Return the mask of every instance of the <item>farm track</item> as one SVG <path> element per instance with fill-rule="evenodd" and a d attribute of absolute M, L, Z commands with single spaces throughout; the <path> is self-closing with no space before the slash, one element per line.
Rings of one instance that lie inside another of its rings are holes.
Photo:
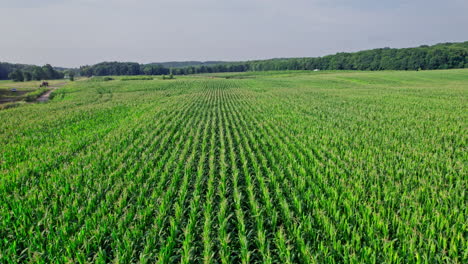
<path fill-rule="evenodd" d="M 48 91 L 41 95 L 35 100 L 38 102 L 47 102 L 50 98 L 51 93 L 57 89 L 58 89 L 66 84 L 67 83 L 60 83 L 53 86 L 50 86 Z"/>
<path fill-rule="evenodd" d="M 59 83 L 55 84 L 54 85 L 49 87 L 49 90 L 48 90 L 39 96 L 35 101 L 36 102 L 47 102 L 50 98 L 51 93 L 57 89 L 58 89 L 62 87 L 66 84 L 68 83 L 64 82 L 63 83 Z M 14 93 L 18 96 L 9 98 L 3 98 L 0 100 L 0 104 L 18 102 L 25 99 L 24 98 L 20 96 L 25 95 L 29 92 L 23 91 L 18 91 Z M 9 89 L 7 90 L 21 88 L 23 87 L 9 87 L 7 86 L 2 88 L 7 89 Z M 30 88 L 28 89 L 32 90 L 35 88 Z"/>
<path fill-rule="evenodd" d="M 88 127 L 85 120 L 60 122 L 89 132 L 89 137 L 81 138 L 65 133 L 57 144 L 65 149 L 52 149 L 39 166 L 29 157 L 17 158 L 3 149 L 0 167 L 3 179 L 0 185 L 0 204 L 5 210 L 0 211 L 0 259 L 7 263 L 30 261 L 38 257 L 45 262 L 190 263 L 415 263 L 422 260 L 438 263 L 446 261 L 461 262 L 466 258 L 466 240 L 463 236 L 463 216 L 466 212 L 466 203 L 458 198 L 464 195 L 466 184 L 459 176 L 464 173 L 463 167 L 456 169 L 461 155 L 442 161 L 451 166 L 445 169 L 434 163 L 436 159 L 422 149 L 422 128 L 413 128 L 411 138 L 404 134 L 396 134 L 388 125 L 380 134 L 370 133 L 382 126 L 380 119 L 365 119 L 368 130 L 352 130 L 362 117 L 356 112 L 378 107 L 379 101 L 369 105 L 356 100 L 358 108 L 340 109 L 336 98 L 308 96 L 305 100 L 272 88 L 263 93 L 253 91 L 262 85 L 262 79 L 197 79 L 191 80 L 177 80 L 167 85 L 154 82 L 155 90 L 133 89 L 116 83 L 89 85 L 109 87 L 112 97 L 97 99 L 91 88 L 81 98 L 90 98 L 79 105 L 78 118 L 103 118 Z M 28 149 L 31 158 L 47 149 L 53 138 L 41 138 L 38 144 Z M 406 140 L 414 140 L 411 152 L 399 155 L 393 151 L 404 144 Z M 441 114 L 438 126 L 457 126 Z M 19 140 L 5 145 L 13 149 L 27 148 Z M 378 109 L 372 113 L 385 119 L 386 109 Z M 433 147 L 442 155 L 447 150 L 441 144 Z M 35 106 L 52 108 L 62 103 L 58 102 Z M 356 144 L 364 135 L 370 137 L 366 144 Z M 415 177 L 426 171 L 432 172 L 425 177 Z M 346 124 L 333 124 L 335 117 Z M 454 136 L 451 140 L 458 142 L 464 137 Z M 431 199 L 439 194 L 438 203 Z M 90 115 L 80 116 L 83 110 Z"/>

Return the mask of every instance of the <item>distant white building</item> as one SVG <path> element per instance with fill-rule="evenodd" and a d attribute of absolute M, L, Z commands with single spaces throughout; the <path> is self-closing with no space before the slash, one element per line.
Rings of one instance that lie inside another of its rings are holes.
<path fill-rule="evenodd" d="M 314 69 L 315 72 L 321 71 L 318 69 Z"/>

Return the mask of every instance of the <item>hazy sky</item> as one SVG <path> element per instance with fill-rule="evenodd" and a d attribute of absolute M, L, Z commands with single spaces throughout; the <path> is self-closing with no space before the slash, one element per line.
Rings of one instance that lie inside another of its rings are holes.
<path fill-rule="evenodd" d="M 67 0 L 0 0 L 0 61 L 36 64 L 50 63 L 55 66 L 76 66 L 104 61 L 133 61 L 143 63 L 179 60 L 246 60 L 279 57 L 315 57 L 343 51 L 354 51 L 371 48 L 386 47 L 406 47 L 443 42 L 468 41 L 468 0 L 281 0 Z"/>

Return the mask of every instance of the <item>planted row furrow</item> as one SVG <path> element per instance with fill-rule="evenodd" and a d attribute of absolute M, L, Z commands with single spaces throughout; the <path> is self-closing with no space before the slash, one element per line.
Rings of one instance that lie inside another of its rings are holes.
<path fill-rule="evenodd" d="M 62 184 L 61 185 L 57 185 L 58 189 L 56 188 L 49 188 L 45 190 L 52 191 L 52 190 L 55 192 L 48 195 L 46 197 L 53 197 L 60 194 L 67 195 L 68 193 L 68 196 L 64 196 L 59 200 L 55 200 L 55 203 L 56 202 L 60 201 L 60 204 L 55 204 L 51 206 L 54 206 L 50 209 L 53 209 L 52 213 L 57 214 L 58 211 L 61 210 L 60 207 L 62 203 L 66 202 L 66 199 L 70 198 L 70 193 L 72 198 L 75 193 L 69 191 L 73 190 L 77 191 L 77 188 L 74 188 L 73 186 L 66 182 L 64 178 L 58 178 L 58 175 L 57 177 L 57 182 L 62 182 Z M 58 221 L 53 222 L 55 223 L 50 223 L 54 226 L 59 226 L 62 221 L 59 219 L 54 219 Z M 40 197 L 34 196 L 31 198 L 36 199 L 40 199 Z M 65 214 L 61 215 L 63 216 L 67 215 L 67 217 L 71 215 L 69 214 Z M 33 248 L 30 248 L 31 252 L 34 252 Z M 66 187 L 67 188 L 62 190 L 60 189 L 64 187 Z M 80 182 L 82 183 L 76 186 L 79 186 L 85 182 Z M 39 193 L 45 193 L 43 192 L 36 192 L 36 194 Z M 91 200 L 88 200 L 88 202 L 93 200 L 90 196 Z M 49 209 L 45 209 L 47 213 Z M 43 237 L 38 238 L 43 240 Z M 50 177 L 54 179 L 53 175 Z M 50 198 L 52 202 L 53 201 L 54 201 Z M 72 203 L 75 204 L 77 203 Z"/>
<path fill-rule="evenodd" d="M 151 169 L 142 171 L 133 177 L 142 177 L 142 178 L 150 176 L 145 182 L 149 182 L 147 188 L 140 188 L 143 186 L 133 184 L 131 185 L 136 193 L 134 196 L 137 200 L 137 204 L 131 200 L 126 201 L 132 205 L 119 222 L 119 226 L 127 226 L 133 223 L 137 226 L 132 232 L 126 232 L 124 236 L 128 236 L 128 240 L 121 244 L 126 247 L 122 252 L 137 252 L 142 250 L 144 241 L 141 239 L 146 231 L 146 227 L 151 223 L 157 204 L 151 201 L 155 201 L 163 190 L 165 184 L 168 176 L 172 173 L 170 167 L 164 167 L 163 164 L 174 166 L 178 160 L 173 159 L 176 155 L 177 148 L 173 153 L 166 151 L 166 148 L 174 145 L 181 145 L 185 139 L 185 134 L 181 131 L 177 130 L 181 127 L 177 126 L 173 131 L 169 133 L 171 139 L 166 147 L 160 149 L 161 154 L 156 153 L 155 157 L 163 156 L 159 159 L 154 161 L 157 161 L 157 166 L 151 168 L 154 163 L 152 160 L 147 161 L 146 165 L 150 164 Z M 144 260 L 145 254 L 136 255 L 137 253 L 132 257 L 134 258 L 138 257 L 140 260 Z M 139 182 L 144 184 L 144 180 L 134 181 Z M 139 214 L 139 210 L 144 212 L 144 214 Z M 154 199 L 146 199 L 151 196 Z M 137 217 L 136 221 L 132 216 Z M 163 172 L 161 176 L 157 174 Z"/>
<path fill-rule="evenodd" d="M 282 191 L 280 185 L 276 179 L 275 174 L 270 171 L 269 172 L 268 176 L 276 198 L 280 207 L 278 212 L 273 208 L 269 212 L 271 214 L 264 217 L 272 220 L 273 231 L 279 231 L 276 229 L 277 221 L 280 220 L 285 225 L 290 235 L 294 235 L 294 239 L 299 251 L 302 255 L 302 261 L 306 261 L 308 263 L 312 260 L 310 252 L 304 240 L 300 231 L 300 225 L 291 221 L 296 218 L 289 208 L 288 199 Z M 261 169 L 256 156 L 263 158 L 262 150 L 252 150 L 250 145 L 253 139 L 251 135 L 245 136 L 250 133 L 244 131 L 246 130 L 235 129 L 236 137 L 239 145 L 244 145 L 248 153 L 256 153 L 255 156 L 249 154 L 249 160 L 244 156 L 246 155 L 241 152 L 242 161 L 246 175 L 251 174 L 246 164 L 250 164 L 255 172 L 256 178 L 259 183 L 263 182 L 263 177 Z M 232 110 L 233 115 L 242 127 L 247 127 L 243 118 L 235 109 Z M 263 184 L 263 189 L 261 193 L 266 194 L 263 198 L 265 204 L 270 204 L 268 191 L 265 185 Z M 277 250 L 284 249 L 281 245 L 283 242 L 277 241 Z M 288 185 L 288 182 L 284 182 L 282 178 L 282 185 Z M 278 235 L 278 239 L 284 237 L 283 235 Z M 236 128 L 236 124 L 232 124 L 233 128 Z M 256 131 L 254 128 L 247 131 Z M 246 176 L 248 180 L 250 176 Z M 296 256 L 300 254 L 292 254 Z M 282 216 L 279 218 L 278 220 L 278 216 Z M 283 255 L 285 252 L 281 252 Z"/>
<path fill-rule="evenodd" d="M 331 169 L 335 166 L 332 162 L 322 173 L 318 172 L 318 175 L 325 180 L 322 188 L 328 191 L 324 195 L 314 195 L 322 199 L 316 199 L 312 205 L 304 208 L 318 208 L 325 209 L 327 213 L 322 213 L 314 215 L 317 231 L 323 230 L 319 235 L 324 236 L 317 249 L 321 252 L 339 251 L 344 251 L 363 246 L 361 241 L 370 241 L 366 243 L 375 249 L 384 247 L 388 249 L 385 253 L 377 251 L 365 251 L 357 258 L 378 258 L 383 259 L 394 258 L 398 253 L 393 246 L 389 247 L 384 244 L 390 244 L 385 241 L 391 233 L 388 227 L 390 225 L 398 226 L 402 223 L 391 219 L 390 223 L 367 205 L 360 202 L 363 198 L 361 192 L 357 192 L 350 193 L 346 191 L 346 186 L 363 190 L 366 188 L 355 183 L 344 181 L 344 175 L 339 181 L 333 181 L 337 175 L 343 175 L 339 169 L 334 171 L 340 173 L 333 175 Z M 338 242 L 331 242 L 332 241 L 342 241 L 350 237 L 354 237 L 358 231 L 366 235 L 354 241 L 345 245 Z M 376 223 L 371 225 L 361 225 L 362 221 L 357 222 L 358 218 L 371 219 L 370 223 Z M 412 233 L 410 229 L 404 227 L 396 229 L 402 233 Z M 386 239 L 378 240 L 372 239 L 376 233 L 381 235 Z M 346 218 L 340 215 L 340 210 L 346 210 Z M 327 185 L 336 186 L 335 189 L 325 187 Z M 328 259 L 336 258 L 336 256 L 327 256 Z M 357 225 L 357 228 L 349 229 L 353 225 Z M 306 219 L 301 222 L 312 222 Z M 346 231 L 340 233 L 337 230 Z M 307 200 L 305 205 L 310 204 Z M 387 211 L 384 207 L 381 210 Z M 302 158 L 301 161 L 308 160 Z M 301 165 L 303 167 L 308 168 L 307 166 Z M 323 242 L 330 241 L 330 243 Z"/>
<path fill-rule="evenodd" d="M 417 78 L 435 76 L 420 82 L 409 73 L 339 73 L 331 72 L 316 74 L 286 72 L 244 73 L 219 73 L 211 77 L 177 76 L 175 80 L 143 80 L 121 81 L 119 76 L 108 82 L 95 78 L 78 82 L 61 90 L 60 97 L 46 104 L 33 104 L 0 111 L 6 127 L 0 128 L 0 142 L 6 142 L 0 156 L 0 263 L 272 263 L 466 263 L 467 243 L 464 233 L 468 211 L 465 200 L 465 147 L 464 76 L 460 71 L 455 80 L 448 81 L 449 71 L 438 73 L 420 71 Z M 443 86 L 428 88 L 426 82 L 433 79 Z"/>
<path fill-rule="evenodd" d="M 197 175 L 195 180 L 191 179 L 194 174 L 193 168 L 197 162 L 197 155 L 203 146 L 201 144 L 202 140 L 200 138 L 204 136 L 202 126 L 207 124 L 208 115 L 207 111 L 204 111 L 202 106 L 197 116 L 201 116 L 201 120 L 197 122 L 198 124 L 197 128 L 188 135 L 192 148 L 190 152 L 190 155 L 187 160 L 180 160 L 179 164 L 184 165 L 183 170 L 184 176 L 182 184 L 181 184 L 177 201 L 174 207 L 175 216 L 170 219 L 170 226 L 169 237 L 166 238 L 165 244 L 161 250 L 158 258 L 158 262 L 163 263 L 179 261 L 179 252 L 174 252 L 174 248 L 177 242 L 176 239 L 179 234 L 188 234 L 186 229 L 183 233 L 181 228 L 179 228 L 184 217 L 191 217 L 189 225 L 190 230 L 195 226 L 195 217 L 200 198 L 200 192 L 202 185 L 202 174 Z M 184 251 L 184 258 L 180 259 L 180 261 L 189 261 L 190 257 L 190 251 Z M 185 214 L 187 206 L 192 209 L 188 216 Z M 184 245 L 186 250 L 190 245 L 187 240 Z M 189 183 L 193 181 L 192 188 L 189 188 Z M 189 203 L 185 202 L 191 198 L 191 202 Z"/>
<path fill-rule="evenodd" d="M 205 113 L 208 117 L 208 119 L 205 118 L 200 124 L 204 123 L 204 127 L 201 133 L 202 135 L 198 153 L 194 149 L 193 153 L 197 153 L 199 157 L 197 164 L 195 186 L 192 199 L 189 206 L 190 210 L 187 223 L 183 233 L 183 240 L 181 248 L 181 263 L 191 263 L 195 261 L 194 256 L 196 251 L 200 257 L 202 255 L 196 246 L 199 245 L 198 241 L 193 241 L 198 237 L 197 230 L 197 224 L 203 221 L 199 221 L 201 206 L 200 200 L 201 200 L 203 188 L 204 167 L 206 160 L 207 145 L 209 123 L 208 121 L 211 116 Z"/>
<path fill-rule="evenodd" d="M 219 166 L 219 176 L 217 192 L 217 198 L 219 202 L 217 216 L 218 252 L 221 263 L 232 263 L 235 252 L 235 249 L 234 251 L 231 243 L 230 224 L 231 214 L 230 216 L 231 207 L 228 200 L 228 194 L 229 188 L 227 176 L 226 151 L 225 136 L 225 132 L 221 122 L 221 113 L 222 109 L 221 107 L 224 103 L 223 95 L 224 93 L 221 89 L 216 88 L 217 93 L 216 108 L 214 109 L 216 116 L 216 126 L 212 132 L 218 134 L 218 140 L 213 143 L 213 147 L 219 143 L 219 157 L 217 161 Z M 214 158 L 210 167 L 214 169 L 210 171 L 210 176 L 215 177 L 214 162 Z M 215 158 L 215 153 L 212 153 Z"/>
<path fill-rule="evenodd" d="M 204 142 L 202 153 L 204 153 L 203 158 L 198 165 L 198 174 L 205 178 L 206 188 L 204 188 L 204 194 L 202 197 L 205 203 L 201 205 L 203 213 L 203 216 L 197 225 L 198 229 L 196 229 L 201 231 L 200 238 L 203 246 L 198 250 L 200 258 L 199 260 L 205 263 L 212 263 L 215 259 L 216 249 L 217 245 L 212 237 L 216 236 L 213 232 L 213 213 L 215 209 L 216 171 L 216 164 L 215 159 L 217 151 L 216 144 L 217 140 L 216 127 L 216 117 L 213 107 L 216 103 L 217 98 L 214 90 L 209 86 L 207 82 L 203 82 L 204 91 L 208 91 L 205 100 L 206 107 L 205 112 L 209 115 L 209 119 L 206 121 L 207 125 L 203 140 Z"/>
<path fill-rule="evenodd" d="M 231 93 L 226 98 L 226 102 L 223 108 L 223 117 L 227 132 L 231 159 L 233 170 L 242 175 L 245 181 L 245 190 L 247 194 L 249 212 L 249 216 L 253 219 L 254 223 L 251 228 L 255 228 L 255 242 L 250 245 L 250 252 L 246 253 L 252 256 L 251 262 L 271 263 L 272 259 L 269 241 L 267 241 L 267 232 L 263 207 L 264 205 L 268 209 L 272 210 L 272 205 L 269 199 L 263 204 L 258 203 L 255 193 L 258 192 L 250 175 L 251 174 L 248 161 L 242 143 L 240 142 L 239 133 L 235 128 L 236 128 L 235 124 L 232 119 L 236 118 L 235 113 L 234 105 L 236 102 Z M 240 165 L 235 164 L 234 166 L 235 159 L 239 159 Z M 260 251 L 260 256 L 250 253 Z M 260 191 L 264 193 L 269 191 L 263 188 Z M 269 219 L 269 221 L 275 222 L 274 217 Z M 239 165 L 242 171 L 240 173 L 237 167 Z"/>
<path fill-rule="evenodd" d="M 250 142 L 257 142 L 253 146 L 256 148 L 249 153 L 257 153 L 256 156 L 262 159 L 263 169 L 273 185 L 272 188 L 277 190 L 275 197 L 283 197 L 281 189 L 285 190 L 285 198 L 284 202 L 279 201 L 284 212 L 284 219 L 288 221 L 295 219 L 303 218 L 305 220 L 301 221 L 305 226 L 298 225 L 296 229 L 289 230 L 290 234 L 295 236 L 304 261 L 309 262 L 314 261 L 311 255 L 311 248 L 306 242 L 307 240 L 303 238 L 304 235 L 312 237 L 309 238 L 314 240 L 315 228 L 327 230 L 331 223 L 327 223 L 324 227 L 316 226 L 314 228 L 312 218 L 306 214 L 309 210 L 304 211 L 303 207 L 303 202 L 308 200 L 311 197 L 321 197 L 319 194 L 321 189 L 317 189 L 319 182 L 314 183 L 317 185 L 309 185 L 315 191 L 316 195 L 310 196 L 301 196 L 305 189 L 304 182 L 310 182 L 311 176 L 318 173 L 317 171 L 307 171 L 312 174 L 307 174 L 303 167 L 295 165 L 289 165 L 297 163 L 295 156 L 288 155 L 287 163 L 283 162 L 285 157 L 281 154 L 276 157 L 270 153 L 282 153 L 277 151 L 268 151 L 273 146 L 280 146 L 280 148 L 288 151 L 294 153 L 293 149 L 287 147 L 287 141 L 282 141 L 278 140 L 277 135 L 287 140 L 287 136 L 280 133 L 273 134 L 268 123 L 264 123 L 268 126 L 264 126 L 261 131 L 264 131 L 270 135 L 275 135 L 268 138 L 274 139 L 276 145 L 264 142 L 265 136 L 250 138 Z M 276 183 L 274 175 L 279 175 L 281 184 Z M 249 127 L 249 124 L 240 119 L 243 123 L 243 127 Z M 253 120 L 249 123 L 254 124 L 260 122 L 259 120 Z M 294 211 L 289 210 L 289 204 L 291 204 Z M 286 169 L 286 174 L 282 168 L 292 168 L 292 170 Z M 265 158 L 261 153 L 266 153 L 268 158 Z M 265 149 L 259 149 L 255 146 L 261 146 Z M 281 169 L 276 165 L 281 164 Z M 292 216 L 297 213 L 296 217 Z M 255 160 L 255 156 L 251 157 Z M 281 188 L 278 186 L 285 186 Z M 298 186 L 293 183 L 299 184 Z M 299 155 L 299 159 L 302 159 Z"/>
<path fill-rule="evenodd" d="M 94 195 L 98 195 L 99 199 L 102 200 L 105 196 L 108 203 L 114 201 L 117 196 L 116 196 L 112 194 L 116 194 L 120 193 L 119 189 L 123 185 L 115 182 L 111 182 L 105 189 L 108 189 L 107 194 L 101 192 L 101 193 L 97 192 L 97 193 L 93 192 L 91 193 L 92 197 Z M 72 187 L 73 188 L 67 187 L 72 190 L 78 191 L 80 191 L 76 193 L 81 193 L 84 191 L 83 188 L 85 185 L 88 190 L 92 190 L 89 185 L 90 182 L 87 181 L 85 182 L 82 180 L 87 178 L 86 175 L 81 174 L 80 178 L 80 182 L 76 184 L 76 188 Z M 95 205 L 99 202 L 95 200 L 88 196 L 90 199 L 85 202 L 87 203 L 81 203 L 77 200 L 73 198 L 75 202 L 69 204 L 81 204 L 86 205 L 86 211 L 92 210 L 96 210 L 97 207 Z M 65 219 L 70 219 L 70 217 L 75 217 L 72 215 L 76 215 L 77 214 L 75 213 L 82 210 L 75 206 L 75 209 L 72 211 L 68 210 L 67 214 L 62 215 L 67 217 L 62 220 L 63 221 L 58 220 L 54 226 L 58 224 L 58 226 L 60 226 L 59 222 L 67 223 L 72 221 L 68 220 Z M 64 234 L 70 234 L 70 232 L 75 232 L 68 228 L 67 229 Z M 119 174 L 116 174 L 115 177 L 111 177 L 110 180 L 112 181 L 117 178 L 118 179 Z M 81 220 L 85 219 L 77 215 L 77 219 L 80 219 L 81 224 L 85 224 Z M 152 137 L 141 137 L 138 139 L 152 139 Z M 84 232 L 80 232 L 80 237 L 84 238 L 83 237 Z M 139 154 L 139 151 L 133 151 L 133 154 Z M 89 222 L 87 220 L 85 225 L 89 226 Z M 91 175 L 91 170 L 87 170 L 86 173 L 90 173 Z M 79 245 L 80 243 L 73 242 L 75 243 L 73 244 Z M 141 148 L 141 150 L 145 149 L 145 148 L 143 144 L 143 148 Z M 62 184 L 65 186 L 70 186 L 67 184 Z M 56 206 L 54 210 L 59 210 Z M 101 189 L 105 186 L 100 185 Z M 143 122 L 142 124 L 149 123 L 147 122 Z M 96 167 L 91 167 L 95 170 Z M 109 191 L 113 191 L 110 194 Z M 104 212 L 99 212 L 102 214 Z M 64 202 L 63 200 L 62 198 L 62 202 Z M 91 208 L 95 208 L 95 209 L 91 209 Z M 104 213 L 106 216 L 105 211 Z M 114 197 L 114 199 L 111 198 Z M 150 147 L 149 150 L 151 149 Z M 91 161 L 92 157 L 90 160 Z"/>
<path fill-rule="evenodd" d="M 246 218 L 244 210 L 244 201 L 242 198 L 242 193 L 239 176 L 240 172 L 236 164 L 237 155 L 236 154 L 232 142 L 232 137 L 228 128 L 226 131 L 226 136 L 228 144 L 230 164 L 231 174 L 232 197 L 226 197 L 228 183 L 226 177 L 222 175 L 224 181 L 220 181 L 220 193 L 222 196 L 220 202 L 220 211 L 218 215 L 220 234 L 220 241 L 225 241 L 221 250 L 220 253 L 231 252 L 231 254 L 225 257 L 223 262 L 229 263 L 233 261 L 245 263 L 249 263 L 251 255 L 249 248 L 248 227 L 245 220 Z M 233 209 L 231 209 L 233 216 L 231 217 L 228 210 L 231 203 L 233 204 Z M 223 100 L 218 106 L 221 106 L 229 102 Z M 221 122 L 220 125 L 220 129 L 224 131 Z M 232 241 L 230 236 L 232 233 Z M 219 111 L 223 108 L 217 110 Z"/>
<path fill-rule="evenodd" d="M 190 122 L 186 124 L 184 130 L 182 132 L 181 142 L 172 144 L 181 148 L 175 148 L 175 150 L 170 156 L 171 160 L 166 163 L 167 165 L 161 177 L 166 178 L 171 174 L 173 179 L 169 179 L 170 184 L 163 193 L 156 192 L 151 195 L 151 199 L 158 202 L 157 209 L 151 226 L 145 236 L 146 240 L 144 243 L 143 255 L 141 256 L 142 262 L 152 262 L 158 260 L 158 254 L 160 261 L 164 261 L 166 257 L 162 253 L 164 240 L 162 235 L 168 231 L 167 229 L 174 231 L 174 227 L 171 228 L 171 222 L 173 227 L 174 225 L 174 220 L 168 221 L 168 214 L 170 213 L 171 203 L 174 198 L 179 192 L 180 177 L 184 168 L 183 165 L 189 151 L 191 140 L 186 140 L 185 136 L 190 132 L 187 131 L 193 131 L 192 125 L 200 122 L 201 115 L 196 116 L 198 117 L 190 118 Z M 181 210 L 181 206 L 174 207 L 176 214 L 180 219 Z M 181 189 L 182 195 L 178 199 L 185 198 L 186 190 Z M 183 180 L 188 184 L 188 176 L 186 173 Z M 174 166 L 173 169 L 169 170 L 170 166 Z M 159 252 L 157 252 L 157 248 L 161 248 Z M 169 223 L 169 227 L 165 225 Z"/>
<path fill-rule="evenodd" d="M 342 237 L 350 237 L 355 231 L 349 229 L 350 222 L 345 218 L 341 217 L 336 213 L 339 212 L 338 206 L 346 208 L 347 216 L 351 214 L 351 207 L 349 201 L 350 199 L 355 206 L 359 206 L 356 194 L 350 194 L 340 189 L 342 182 L 333 189 L 327 188 L 326 185 L 320 185 L 319 189 L 307 187 L 308 189 L 316 190 L 313 195 L 306 195 L 306 199 L 301 199 L 299 195 L 293 195 L 293 204 L 295 209 L 300 215 L 303 210 L 311 210 L 315 211 L 319 208 L 325 209 L 327 214 L 322 213 L 311 216 L 306 216 L 302 222 L 308 223 L 307 227 L 308 233 L 312 235 L 316 233 L 312 230 L 323 230 L 322 236 L 324 236 L 323 241 L 338 241 Z M 315 180 L 318 177 L 325 179 L 323 175 L 329 175 L 329 169 L 321 172 L 304 164 L 308 160 L 300 153 L 296 153 L 298 159 L 303 162 L 299 163 L 305 165 L 298 166 L 295 158 L 292 158 L 294 171 L 300 176 L 301 182 L 305 179 L 309 186 L 313 186 L 320 182 L 324 182 L 323 180 L 311 182 L 311 178 L 307 175 L 315 175 Z M 375 222 L 382 223 L 379 227 L 373 227 L 374 230 L 380 230 L 388 234 L 386 226 L 383 221 L 378 215 L 372 214 Z M 342 250 L 342 245 L 333 242 L 325 246 L 336 250 Z M 277 140 L 277 144 L 284 147 L 284 139 L 288 139 L 288 135 L 283 135 L 283 141 Z M 307 197 L 320 197 L 321 199 L 309 202 Z M 346 230 L 345 234 L 337 234 L 337 227 L 341 230 Z M 324 253 L 322 241 L 317 249 Z M 333 169 L 336 165 L 332 164 L 327 167 Z M 288 174 L 291 178 L 295 172 L 289 172 Z M 270 133 L 277 133 L 281 135 L 279 131 L 273 131 Z M 333 203 L 322 203 L 325 201 L 333 201 Z M 301 189 L 304 190 L 304 185 L 302 182 Z M 348 199 L 343 199 L 345 194 Z M 341 193 L 341 199 L 339 199 L 339 193 Z M 316 223 L 311 226 L 310 223 Z M 367 230 L 368 233 L 373 231 Z M 380 246 L 374 245 L 376 248 Z M 292 179 L 293 183 L 296 180 Z M 336 172 L 341 170 L 334 170 Z M 355 215 L 357 212 L 353 212 Z"/>
<path fill-rule="evenodd" d="M 172 134 L 170 133 L 174 133 L 179 126 L 173 126 L 175 127 L 171 130 L 173 131 L 167 134 L 172 136 L 171 140 L 166 141 L 166 143 L 161 145 L 161 150 L 164 151 L 164 150 L 163 146 L 169 144 L 168 146 L 169 146 L 175 143 L 176 138 L 181 136 L 181 134 L 179 133 Z M 128 212 L 125 218 L 118 221 L 121 222 L 117 225 L 124 226 L 126 222 L 131 221 L 132 217 L 127 217 L 132 215 L 132 212 Z M 127 202 L 131 202 L 130 200 L 126 199 L 122 199 L 122 195 L 120 194 L 119 193 L 120 198 L 119 199 L 122 203 L 127 200 Z M 131 176 L 134 174 L 131 172 L 125 172 L 125 174 L 120 177 L 125 177 L 125 175 Z M 120 246 L 118 244 L 115 244 L 111 247 L 115 248 Z M 146 214 L 146 219 L 149 219 L 150 214 Z M 148 164 L 153 164 L 151 163 L 153 162 L 149 161 L 145 164 L 148 166 Z M 134 183 L 133 185 L 132 183 L 130 187 L 135 188 L 135 187 Z M 149 190 L 145 190 L 149 193 L 151 189 L 151 188 L 147 189 Z M 126 190 L 130 189 L 129 188 L 128 184 L 126 184 L 127 188 Z M 150 172 L 152 176 L 153 175 L 156 176 L 156 174 Z M 160 165 L 162 161 L 165 159 L 163 159 L 159 161 Z M 162 186 L 162 181 L 158 186 Z M 157 157 L 160 155 L 156 155 L 153 157 Z M 165 157 L 169 157 L 171 156 L 165 155 Z M 135 208 L 135 206 L 133 206 L 129 208 Z M 145 201 L 142 199 L 138 200 L 141 201 Z M 128 250 L 124 251 L 121 252 L 128 252 Z M 161 177 L 162 180 L 165 177 Z M 122 209 L 120 207 L 119 211 Z M 137 181 L 132 181 L 135 182 L 139 182 Z M 166 138 L 168 138 L 167 135 Z M 141 174 L 140 177 L 142 177 Z M 150 150 L 152 149 L 151 147 Z M 128 244 L 130 243 L 125 243 Z"/>

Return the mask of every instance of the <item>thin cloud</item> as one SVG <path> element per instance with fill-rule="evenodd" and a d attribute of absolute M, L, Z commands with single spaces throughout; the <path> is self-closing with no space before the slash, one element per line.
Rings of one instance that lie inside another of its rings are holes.
<path fill-rule="evenodd" d="M 0 43 L 0 61 L 41 64 L 48 63 L 65 66 L 76 66 L 111 60 L 146 62 L 181 60 L 241 60 L 282 57 L 320 56 L 341 51 L 352 51 L 380 47 L 403 47 L 451 41 L 466 41 L 468 18 L 465 14 L 468 4 L 464 1 L 454 0 L 444 1 L 379 1 L 377 6 L 376 1 L 326 0 L 297 0 L 288 2 L 277 0 L 246 0 L 230 1 L 208 0 L 176 0 L 170 1 L 130 0 L 53 0 L 37 1 L 33 0 L 11 1 L 0 0 L 0 23 L 3 37 Z"/>

